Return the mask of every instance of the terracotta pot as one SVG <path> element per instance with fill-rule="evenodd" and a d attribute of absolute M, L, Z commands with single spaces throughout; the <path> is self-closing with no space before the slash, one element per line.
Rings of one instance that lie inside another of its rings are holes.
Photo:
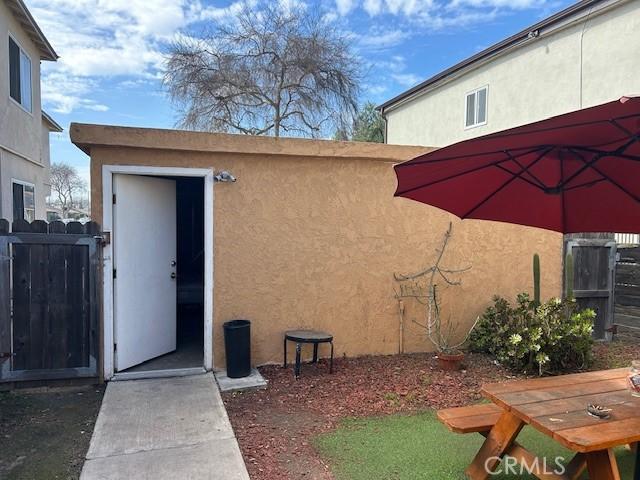
<path fill-rule="evenodd" d="M 442 370 L 449 371 L 453 371 L 460 370 L 461 364 L 464 358 L 464 353 L 461 352 L 450 354 L 439 352 L 437 356 L 438 361 L 438 365 Z"/>

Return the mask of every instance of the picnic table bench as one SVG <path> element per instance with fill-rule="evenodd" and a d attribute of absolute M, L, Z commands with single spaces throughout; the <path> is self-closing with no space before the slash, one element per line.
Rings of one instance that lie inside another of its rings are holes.
<path fill-rule="evenodd" d="M 452 431 L 458 433 L 482 433 L 486 438 L 466 472 L 467 476 L 474 480 L 490 478 L 490 472 L 494 471 L 503 456 L 507 455 L 514 458 L 521 464 L 539 465 L 532 473 L 542 479 L 571 480 L 578 478 L 586 467 L 589 472 L 589 478 L 597 480 L 621 480 L 612 448 L 618 446 L 640 442 L 640 398 L 633 397 L 627 388 L 628 368 L 618 369 L 485 385 L 482 389 L 482 394 L 494 403 L 440 410 L 437 417 Z M 576 453 L 562 474 L 542 470 L 543 462 L 536 462 L 536 455 L 517 443 L 516 438 L 525 425 L 530 425 Z M 586 413 L 587 404 L 600 404 L 612 409 L 609 419 L 600 419 Z"/>

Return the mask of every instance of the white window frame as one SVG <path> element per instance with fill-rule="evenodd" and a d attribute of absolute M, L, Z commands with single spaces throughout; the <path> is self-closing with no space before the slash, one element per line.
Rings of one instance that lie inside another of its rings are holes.
<path fill-rule="evenodd" d="M 463 120 L 464 130 L 467 130 L 488 124 L 488 106 L 489 88 L 488 84 L 467 92 L 466 92 L 464 96 L 464 109 Z M 485 108 L 485 118 L 483 122 L 476 123 L 478 115 L 478 92 L 483 91 L 481 90 L 486 90 L 485 99 L 486 99 Z M 467 102 L 468 96 L 476 93 L 475 99 L 474 112 L 474 123 L 470 125 L 467 125 Z"/>
<path fill-rule="evenodd" d="M 34 202 L 33 209 L 28 209 L 33 211 L 33 220 L 37 219 L 36 218 L 36 187 L 33 183 L 17 179 L 11 178 L 11 194 L 12 204 L 11 208 L 13 213 L 13 185 L 16 184 L 33 188 Z M 24 197 L 25 193 L 23 187 L 23 218 L 28 221 L 26 217 L 28 216 L 26 214 L 27 208 L 25 205 L 25 201 Z"/>
<path fill-rule="evenodd" d="M 11 63 L 9 58 L 7 63 L 8 81 L 7 86 L 8 90 L 7 93 L 9 98 L 13 103 L 21 108 L 25 112 L 33 116 L 33 82 L 34 84 L 33 76 L 34 70 L 32 58 L 22 46 L 22 45 L 10 31 L 8 37 L 18 46 L 20 53 L 27 57 L 30 63 L 30 86 L 29 90 L 31 110 L 27 109 L 25 105 L 22 104 L 22 99 L 21 97 L 21 102 L 16 101 L 11 95 Z M 21 63 L 19 60 L 19 67 L 21 70 Z M 8 40 L 7 42 L 7 52 L 8 50 Z M 22 98 L 22 92 L 21 93 Z"/>

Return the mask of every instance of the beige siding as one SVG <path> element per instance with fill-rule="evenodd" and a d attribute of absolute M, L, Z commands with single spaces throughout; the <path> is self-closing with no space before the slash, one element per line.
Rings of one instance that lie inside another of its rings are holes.
<path fill-rule="evenodd" d="M 546 118 L 551 116 L 610 101 L 629 94 L 640 94 L 640 1 L 629 1 L 613 9 L 564 29 L 540 36 L 526 45 L 473 70 L 388 112 L 388 144 L 414 144 L 444 146 L 463 140 Z M 489 85 L 488 104 L 488 121 L 486 125 L 464 130 L 464 111 L 465 93 L 485 85 Z"/>
<path fill-rule="evenodd" d="M 46 219 L 45 197 L 49 194 L 48 178 L 49 167 L 48 131 L 42 122 L 40 84 L 40 53 L 36 46 L 23 30 L 13 15 L 7 8 L 4 2 L 0 2 L 0 174 L 0 216 L 12 220 L 12 197 L 11 180 L 16 179 L 34 184 L 36 193 L 36 218 Z M 32 66 L 32 112 L 27 112 L 9 96 L 8 38 L 10 34 L 30 57 Z"/>

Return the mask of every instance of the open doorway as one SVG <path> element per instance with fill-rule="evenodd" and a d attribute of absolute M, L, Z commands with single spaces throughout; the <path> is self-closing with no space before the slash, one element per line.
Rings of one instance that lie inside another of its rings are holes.
<path fill-rule="evenodd" d="M 116 371 L 126 373 L 154 372 L 172 370 L 200 368 L 204 367 L 204 268 L 205 262 L 204 179 L 200 177 L 118 175 L 114 179 L 114 193 L 119 197 L 114 206 L 114 254 L 119 273 L 114 282 L 114 292 L 116 332 L 116 343 L 127 347 L 126 351 L 116 348 Z M 132 216 L 131 207 L 136 213 L 136 221 L 155 225 L 160 221 L 164 234 L 157 232 L 153 241 L 141 240 L 139 234 L 129 233 L 123 216 Z M 137 313 L 131 314 L 131 304 L 127 298 L 132 290 L 140 292 L 134 304 Z M 129 266 L 121 260 L 123 255 L 138 264 L 136 272 L 124 270 Z M 123 204 L 127 200 L 136 197 L 138 205 Z M 155 222 L 149 218 L 141 219 L 142 215 L 155 218 Z M 155 258 L 149 258 L 150 252 L 154 252 Z M 139 253 L 133 255 L 137 247 Z M 144 303 L 151 304 L 146 309 Z M 124 310 L 128 303 L 130 309 Z"/>

